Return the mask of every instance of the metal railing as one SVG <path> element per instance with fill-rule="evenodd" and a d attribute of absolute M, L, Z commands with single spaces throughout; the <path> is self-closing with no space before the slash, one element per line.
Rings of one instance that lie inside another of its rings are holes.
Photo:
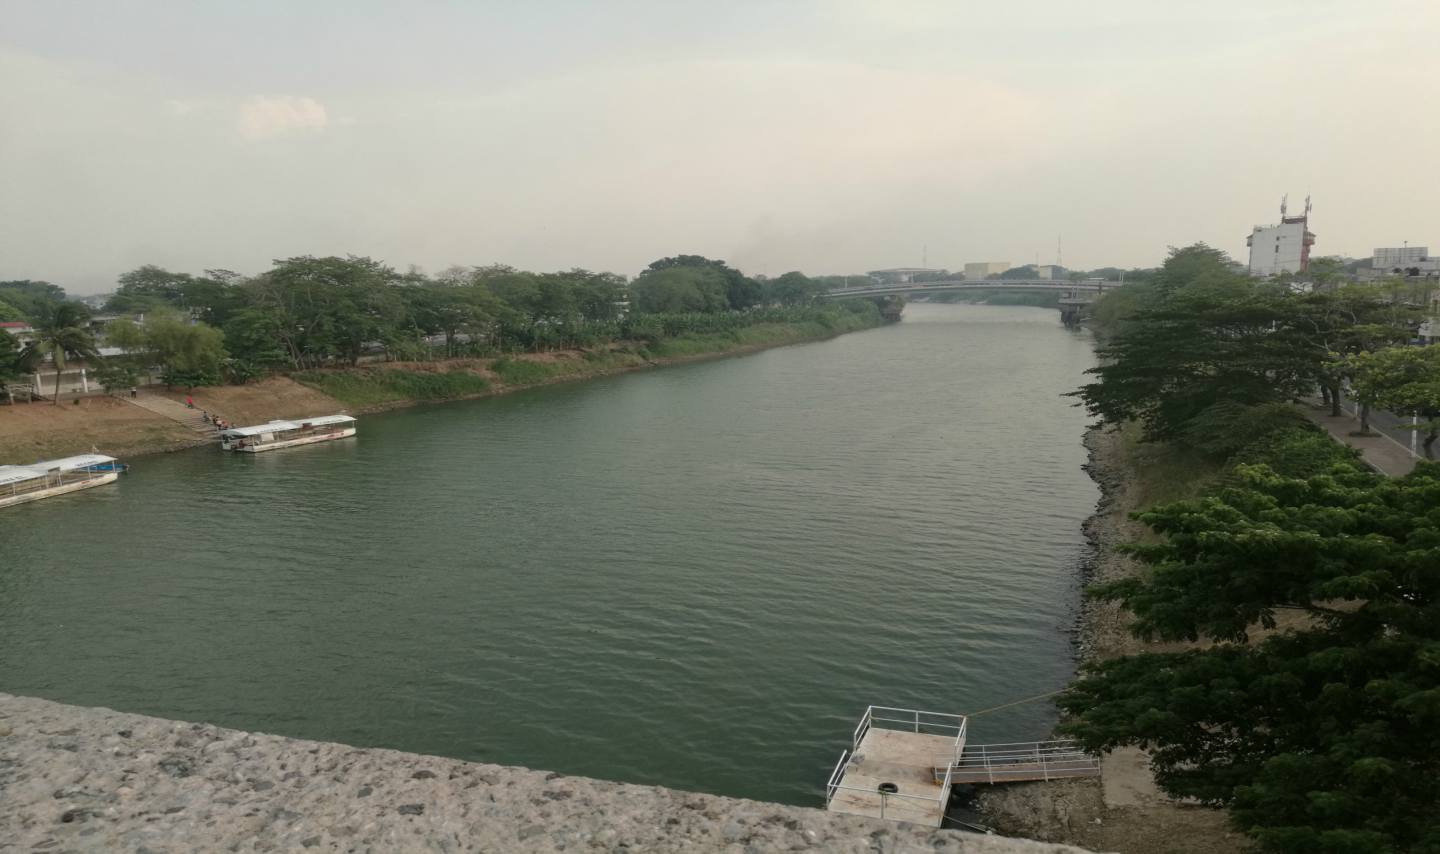
<path fill-rule="evenodd" d="M 936 804 L 943 812 L 949 791 L 949 774 L 944 775 L 944 780 L 938 795 L 930 796 L 885 791 L 877 789 L 842 785 L 840 782 L 851 756 L 847 750 L 842 752 L 827 783 L 826 792 L 826 808 L 831 811 L 862 816 L 873 816 L 873 812 L 838 807 L 833 803 L 840 792 L 854 792 L 879 799 L 879 818 L 887 818 L 887 812 L 895 809 L 891 805 L 891 800 L 912 801 L 927 805 Z"/>
<path fill-rule="evenodd" d="M 966 731 L 967 719 L 961 715 L 872 705 L 868 707 L 853 733 L 852 750 L 857 749 L 866 732 L 876 724 L 881 729 L 901 730 L 934 735 L 953 736 L 957 747 L 957 756 Z"/>
<path fill-rule="evenodd" d="M 852 733 L 852 750 L 842 752 L 827 782 L 826 791 L 826 809 L 852 814 L 870 816 L 874 812 L 838 807 L 833 803 L 840 792 L 856 792 L 879 800 L 879 817 L 887 819 L 887 812 L 893 811 L 892 800 L 937 806 L 943 815 L 951 781 L 950 769 L 959 762 L 968 720 L 960 715 L 872 705 L 868 707 Z M 921 795 L 842 785 L 845 769 L 853 761 L 863 739 L 872 728 L 902 731 L 955 738 L 953 752 L 936 762 L 938 792 L 934 795 Z M 946 769 L 943 774 L 937 772 L 942 764 Z"/>
<path fill-rule="evenodd" d="M 992 783 L 1025 780 L 1045 780 L 1097 776 L 1100 772 L 1100 758 L 1082 750 L 1076 742 L 1068 740 L 975 745 L 966 748 L 957 761 L 945 766 L 943 776 L 940 763 L 934 768 L 937 782 L 941 779 Z"/>

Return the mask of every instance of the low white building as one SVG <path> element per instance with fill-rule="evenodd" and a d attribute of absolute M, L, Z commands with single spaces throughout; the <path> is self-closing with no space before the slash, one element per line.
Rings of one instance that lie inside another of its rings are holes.
<path fill-rule="evenodd" d="M 1440 258 L 1431 257 L 1425 246 L 1407 247 L 1374 248 L 1372 256 L 1371 270 L 1374 277 L 1401 276 L 1412 276 L 1433 277 L 1440 276 Z"/>
<path fill-rule="evenodd" d="M 966 263 L 964 267 L 964 275 L 966 280 L 982 280 L 987 278 L 991 275 L 998 275 L 1008 270 L 1011 266 L 1010 262 L 1002 261 L 1000 262 L 974 262 Z"/>
<path fill-rule="evenodd" d="M 1308 230 L 1308 218 L 1310 203 L 1307 197 L 1304 215 L 1294 217 L 1286 216 L 1286 203 L 1282 199 L 1281 210 L 1281 223 L 1274 225 L 1256 226 L 1246 240 L 1249 251 L 1248 271 L 1251 276 L 1268 277 L 1286 273 L 1304 273 L 1308 268 L 1310 249 L 1315 240 L 1316 235 Z"/>
<path fill-rule="evenodd" d="M 33 340 L 35 331 L 29 322 L 19 321 L 0 322 L 0 334 L 8 334 L 15 338 L 18 345 L 23 346 Z"/>

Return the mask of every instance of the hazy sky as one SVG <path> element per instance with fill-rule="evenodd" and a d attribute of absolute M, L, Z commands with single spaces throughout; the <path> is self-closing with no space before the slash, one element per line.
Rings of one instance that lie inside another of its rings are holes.
<path fill-rule="evenodd" d="M 1313 193 L 1317 253 L 1358 255 L 1406 240 L 1440 250 L 1440 3 L 1435 0 L 1092 0 L 935 0 L 705 0 L 471 2 L 0 0 L 0 278 L 46 278 L 81 294 L 109 288 L 116 274 L 147 262 L 194 273 L 211 266 L 258 273 L 274 258 L 303 254 L 367 254 L 402 268 L 502 262 L 537 270 L 580 266 L 632 274 L 656 257 L 684 252 L 724 258 L 751 273 L 844 272 L 921 263 L 955 268 L 970 260 L 1053 263 L 1059 234 L 1067 267 L 1154 265 L 1169 245 L 1205 240 L 1242 258 L 1249 228 L 1275 220 L 1282 192 L 1297 209 Z"/>

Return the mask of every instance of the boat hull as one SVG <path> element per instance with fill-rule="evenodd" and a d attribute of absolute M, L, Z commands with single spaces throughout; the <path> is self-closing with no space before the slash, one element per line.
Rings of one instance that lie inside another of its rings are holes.
<path fill-rule="evenodd" d="M 117 471 L 97 473 L 94 477 L 63 484 L 58 486 L 17 495 L 0 495 L 0 508 L 7 507 L 66 494 L 116 481 L 119 475 Z"/>
<path fill-rule="evenodd" d="M 338 430 L 282 441 L 258 444 L 247 443 L 244 447 L 233 445 L 224 449 L 242 453 L 260 453 L 285 448 L 336 440 L 356 436 L 356 428 L 351 427 Z"/>

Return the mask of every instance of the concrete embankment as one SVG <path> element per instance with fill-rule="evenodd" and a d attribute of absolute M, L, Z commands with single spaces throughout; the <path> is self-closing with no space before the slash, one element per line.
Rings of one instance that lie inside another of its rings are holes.
<path fill-rule="evenodd" d="M 237 851 L 677 851 L 972 852 L 976 854 L 1058 854 L 1082 849 L 868 820 L 821 811 L 384 750 L 285 738 L 0 694 L 0 847 L 8 850 L 178 852 L 226 850 Z"/>

